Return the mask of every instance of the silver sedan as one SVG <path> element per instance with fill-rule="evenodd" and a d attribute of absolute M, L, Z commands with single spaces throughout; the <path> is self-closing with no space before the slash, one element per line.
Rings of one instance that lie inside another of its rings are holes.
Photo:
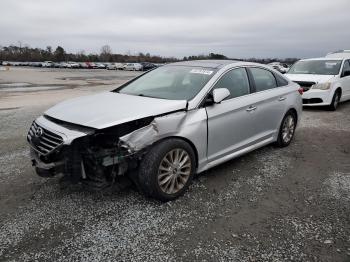
<path fill-rule="evenodd" d="M 100 190 L 110 187 L 124 179 L 132 180 L 144 194 L 164 201 L 173 200 L 185 192 L 195 174 L 268 144 L 274 143 L 281 147 L 288 146 L 292 141 L 297 123 L 300 119 L 302 108 L 302 101 L 299 86 L 286 78 L 278 72 L 264 65 L 226 60 L 220 61 L 210 60 L 173 63 L 147 72 L 110 92 L 65 101 L 51 108 L 33 122 L 27 136 L 31 149 L 31 158 L 38 174 L 47 177 L 62 173 L 64 179 Z"/>

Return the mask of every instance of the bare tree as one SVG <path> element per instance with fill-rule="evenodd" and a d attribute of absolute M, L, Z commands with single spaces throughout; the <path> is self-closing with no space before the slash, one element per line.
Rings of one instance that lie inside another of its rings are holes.
<path fill-rule="evenodd" d="M 101 51 L 100 56 L 101 61 L 110 61 L 112 56 L 112 50 L 110 46 L 109 45 L 105 45 L 101 47 Z"/>

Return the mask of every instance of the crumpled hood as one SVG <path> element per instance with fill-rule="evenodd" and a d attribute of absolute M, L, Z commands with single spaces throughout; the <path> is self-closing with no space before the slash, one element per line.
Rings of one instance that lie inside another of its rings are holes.
<path fill-rule="evenodd" d="M 321 75 L 303 74 L 286 74 L 284 75 L 292 81 L 303 81 L 308 82 L 323 83 L 328 81 L 335 77 L 334 75 Z"/>
<path fill-rule="evenodd" d="M 68 122 L 94 128 L 100 129 L 139 119 L 179 110 L 186 109 L 187 101 L 183 100 L 170 100 L 153 98 L 129 95 L 111 92 L 105 92 L 103 93 L 71 99 L 63 102 L 62 102 L 47 110 L 45 114 L 54 118 Z"/>

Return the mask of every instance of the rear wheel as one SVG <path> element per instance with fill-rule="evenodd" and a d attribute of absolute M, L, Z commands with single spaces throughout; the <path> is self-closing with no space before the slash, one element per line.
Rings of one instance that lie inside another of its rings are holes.
<path fill-rule="evenodd" d="M 277 142 L 277 146 L 281 147 L 285 147 L 289 145 L 291 142 L 294 136 L 296 125 L 296 118 L 295 113 L 294 113 L 291 111 L 289 111 L 284 117 L 281 124 L 278 136 Z"/>
<path fill-rule="evenodd" d="M 168 139 L 156 145 L 150 150 L 141 163 L 139 171 L 139 184 L 143 192 L 147 195 L 163 201 L 167 201 L 175 199 L 183 194 L 189 186 L 195 171 L 195 156 L 192 147 L 186 142 L 180 139 Z"/>
<path fill-rule="evenodd" d="M 337 108 L 339 104 L 341 96 L 341 91 L 339 90 L 337 90 L 334 95 L 332 99 L 332 101 L 329 107 L 329 108 L 331 111 L 335 111 Z"/>

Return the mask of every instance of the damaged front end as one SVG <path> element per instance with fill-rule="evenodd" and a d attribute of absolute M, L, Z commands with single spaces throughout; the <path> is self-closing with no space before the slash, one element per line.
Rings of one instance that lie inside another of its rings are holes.
<path fill-rule="evenodd" d="M 33 166 L 35 166 L 37 174 L 43 177 L 51 177 L 58 174 L 63 174 L 64 180 L 69 180 L 74 183 L 81 182 L 93 189 L 102 189 L 111 186 L 122 176 L 135 170 L 145 151 L 146 143 L 143 148 L 136 149 L 129 147 L 127 141 L 123 141 L 119 138 L 150 125 L 154 118 L 149 117 L 121 124 L 111 127 L 103 129 L 96 129 L 69 123 L 46 116 L 42 116 L 34 121 L 27 135 L 27 139 L 31 147 L 31 157 Z"/>

